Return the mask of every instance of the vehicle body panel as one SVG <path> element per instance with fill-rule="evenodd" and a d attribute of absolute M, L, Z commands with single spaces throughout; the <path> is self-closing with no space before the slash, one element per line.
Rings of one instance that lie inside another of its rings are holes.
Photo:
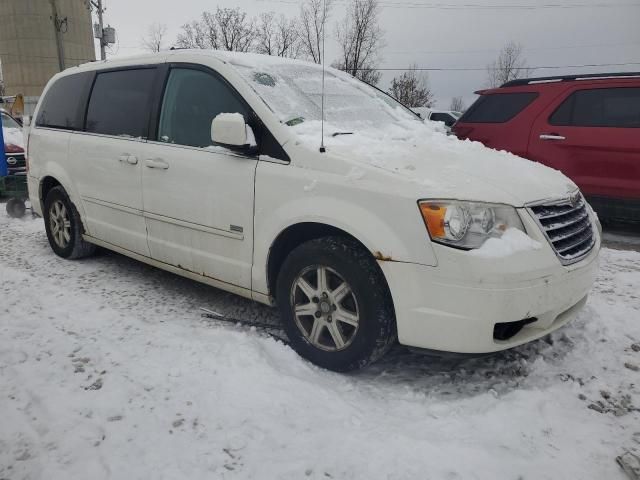
<path fill-rule="evenodd" d="M 69 153 L 66 166 L 72 174 L 74 183 L 84 207 L 84 226 L 90 235 L 142 255 L 149 256 L 146 227 L 143 215 L 143 199 L 141 185 L 141 175 L 143 160 L 146 155 L 146 142 L 135 139 L 127 139 L 80 132 L 74 132 L 69 135 Z M 95 147 L 98 141 L 101 148 Z M 88 164 L 93 168 L 86 168 Z"/>
<path fill-rule="evenodd" d="M 609 81 L 605 84 L 594 82 L 581 82 L 566 89 L 543 109 L 532 125 L 528 150 L 528 158 L 559 170 L 574 180 L 583 192 L 589 196 L 620 197 L 640 200 L 640 128 L 590 127 L 551 125 L 549 119 L 556 109 L 571 95 L 576 91 L 603 88 L 623 87 L 630 84 L 624 81 Z M 565 139 L 553 140 L 543 140 L 540 135 L 556 134 Z"/>

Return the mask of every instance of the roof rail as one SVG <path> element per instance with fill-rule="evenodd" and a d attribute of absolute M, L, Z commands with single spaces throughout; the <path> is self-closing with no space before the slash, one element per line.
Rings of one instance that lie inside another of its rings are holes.
<path fill-rule="evenodd" d="M 518 79 L 507 82 L 501 85 L 500 88 L 527 85 L 533 83 L 556 82 L 572 81 L 584 79 L 610 78 L 613 77 L 640 77 L 640 72 L 615 72 L 613 73 L 578 74 L 573 75 L 538 77 Z"/>

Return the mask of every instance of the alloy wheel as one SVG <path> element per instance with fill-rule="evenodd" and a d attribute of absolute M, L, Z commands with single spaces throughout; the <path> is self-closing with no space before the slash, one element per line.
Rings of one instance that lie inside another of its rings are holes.
<path fill-rule="evenodd" d="M 325 266 L 312 266 L 303 270 L 294 281 L 291 292 L 291 305 L 297 326 L 309 343 L 318 348 L 327 351 L 339 351 L 348 347 L 355 337 L 359 326 L 359 311 L 357 299 L 350 285 L 334 270 Z"/>
<path fill-rule="evenodd" d="M 51 232 L 53 238 L 58 247 L 63 249 L 67 248 L 71 240 L 71 225 L 69 213 L 62 201 L 56 200 L 51 206 L 49 213 Z"/>

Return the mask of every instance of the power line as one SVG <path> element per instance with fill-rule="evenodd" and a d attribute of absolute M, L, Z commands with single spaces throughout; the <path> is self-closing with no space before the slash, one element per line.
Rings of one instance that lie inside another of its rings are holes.
<path fill-rule="evenodd" d="M 485 71 L 493 68 L 485 67 L 439 67 L 395 68 L 381 67 L 379 68 L 361 68 L 351 69 L 349 70 L 368 71 L 407 71 L 411 70 L 420 71 Z M 513 68 L 513 70 L 526 70 L 549 69 L 587 68 L 594 67 L 606 67 L 619 66 L 640 65 L 640 62 L 629 62 L 625 63 L 613 63 L 591 64 L 569 65 L 539 66 L 517 67 Z"/>
<path fill-rule="evenodd" d="M 592 8 L 613 8 L 640 7 L 640 3 L 575 3 L 571 4 L 557 3 L 540 4 L 536 5 L 518 4 L 490 4 L 468 3 L 461 4 L 445 3 L 426 3 L 415 0 L 400 1 L 396 2 L 383 0 L 378 2 L 380 8 L 405 8 L 409 9 L 414 8 L 426 9 L 457 10 L 463 9 L 468 10 L 527 10 L 550 9 Z M 300 3 L 296 0 L 257 0 L 257 1 L 295 5 Z M 334 3 L 345 4 L 348 0 L 334 0 Z"/>
<path fill-rule="evenodd" d="M 425 50 L 385 50 L 384 54 L 463 54 L 474 53 L 497 52 L 501 50 L 500 48 L 495 48 L 491 49 L 476 49 L 454 50 L 433 51 Z M 617 43 L 613 44 L 589 44 L 581 45 L 557 46 L 525 48 L 524 50 L 528 52 L 531 51 L 554 50 L 563 49 L 590 48 L 603 48 L 625 46 L 635 46 L 640 45 L 640 43 Z"/>

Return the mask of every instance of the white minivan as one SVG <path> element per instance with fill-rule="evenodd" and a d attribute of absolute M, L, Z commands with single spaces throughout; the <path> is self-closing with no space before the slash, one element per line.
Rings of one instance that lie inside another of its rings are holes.
<path fill-rule="evenodd" d="M 166 270 L 279 308 L 292 347 L 302 356 L 323 367 L 341 372 L 361 367 L 381 357 L 395 342 L 418 349 L 468 353 L 499 352 L 543 336 L 569 322 L 585 303 L 596 274 L 600 241 L 599 222 L 573 182 L 555 170 L 443 134 L 383 93 L 335 69 L 323 70 L 315 64 L 267 56 L 200 50 L 177 50 L 128 59 L 92 63 L 62 71 L 49 82 L 38 104 L 28 136 L 29 188 L 33 209 L 44 217 L 49 242 L 56 255 L 71 259 L 87 256 L 100 246 Z"/>

